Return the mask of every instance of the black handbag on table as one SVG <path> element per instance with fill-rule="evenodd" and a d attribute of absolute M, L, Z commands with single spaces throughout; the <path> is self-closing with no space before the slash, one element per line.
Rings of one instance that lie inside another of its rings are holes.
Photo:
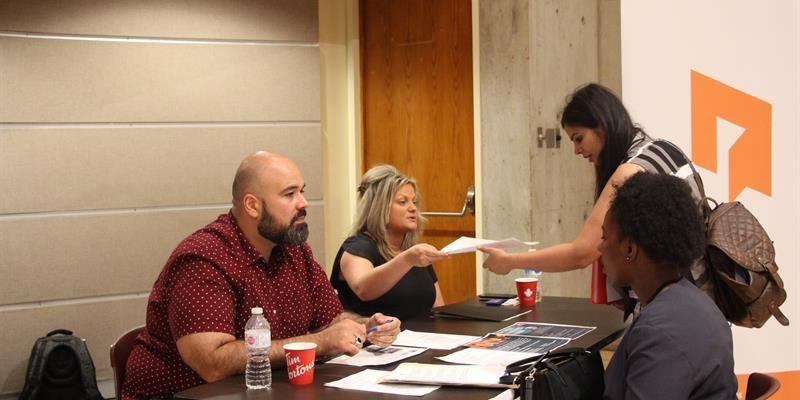
<path fill-rule="evenodd" d="M 591 352 L 581 348 L 569 348 L 522 360 L 509 365 L 506 369 L 506 375 L 501 378 L 501 383 L 518 385 L 520 400 L 564 399 L 569 400 L 585 400 L 602 399 L 604 388 L 604 370 L 601 357 L 597 351 Z"/>

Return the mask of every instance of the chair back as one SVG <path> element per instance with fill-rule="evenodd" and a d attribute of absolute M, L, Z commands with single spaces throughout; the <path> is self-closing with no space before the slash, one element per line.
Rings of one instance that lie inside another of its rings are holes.
<path fill-rule="evenodd" d="M 128 331 L 118 338 L 110 347 L 110 361 L 114 376 L 116 400 L 121 398 L 121 387 L 125 377 L 126 363 L 136 339 L 139 334 L 144 328 L 144 326 L 139 326 Z"/>
<path fill-rule="evenodd" d="M 750 374 L 748 379 L 745 398 L 747 400 L 758 400 L 767 399 L 779 390 L 781 385 L 778 379 L 769 375 L 756 372 Z"/>

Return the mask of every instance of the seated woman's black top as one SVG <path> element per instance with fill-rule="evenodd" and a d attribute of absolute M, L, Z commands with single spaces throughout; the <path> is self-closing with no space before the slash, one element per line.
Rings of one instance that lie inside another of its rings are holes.
<path fill-rule="evenodd" d="M 346 239 L 339 250 L 334 262 L 330 280 L 333 286 L 338 292 L 338 296 L 344 308 L 353 312 L 366 316 L 379 312 L 385 315 L 396 316 L 402 320 L 428 314 L 435 301 L 436 293 L 434 284 L 438 281 L 432 265 L 423 268 L 412 267 L 390 290 L 374 300 L 368 301 L 362 301 L 352 290 L 347 282 L 340 277 L 341 269 L 340 264 L 342 256 L 345 251 L 352 255 L 364 258 L 372 263 L 375 268 L 388 262 L 381 255 L 375 241 L 364 234 L 360 233 Z"/>

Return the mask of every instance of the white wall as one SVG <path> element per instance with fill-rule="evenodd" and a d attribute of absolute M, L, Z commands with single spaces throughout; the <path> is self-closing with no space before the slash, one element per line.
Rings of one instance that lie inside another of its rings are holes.
<path fill-rule="evenodd" d="M 775 243 L 778 264 L 789 297 L 781 309 L 793 324 L 784 328 L 772 319 L 761 329 L 733 328 L 736 372 L 800 370 L 800 301 L 800 273 L 796 263 L 800 256 L 800 240 L 797 233 L 800 222 L 799 163 L 797 153 L 800 146 L 799 91 L 800 6 L 793 0 L 774 1 L 740 0 L 735 1 L 715 0 L 692 1 L 624 0 L 621 8 L 623 98 L 633 117 L 652 135 L 674 141 L 688 154 L 692 154 L 691 87 L 691 70 L 698 72 L 771 104 L 771 190 L 746 188 L 735 199 L 744 203 L 759 219 Z M 711 167 L 700 169 L 709 195 L 724 201 L 729 200 L 729 186 L 728 150 L 743 136 L 743 128 L 723 119 L 717 119 L 717 171 L 712 173 Z M 752 154 L 747 154 L 747 163 L 754 162 Z"/>

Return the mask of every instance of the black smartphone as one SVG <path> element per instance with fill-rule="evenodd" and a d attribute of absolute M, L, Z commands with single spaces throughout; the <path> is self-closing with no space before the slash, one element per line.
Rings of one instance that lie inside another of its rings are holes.
<path fill-rule="evenodd" d="M 481 299 L 508 299 L 517 297 L 517 295 L 516 294 L 512 294 L 490 293 L 484 293 L 486 294 L 481 294 L 477 296 Z"/>

